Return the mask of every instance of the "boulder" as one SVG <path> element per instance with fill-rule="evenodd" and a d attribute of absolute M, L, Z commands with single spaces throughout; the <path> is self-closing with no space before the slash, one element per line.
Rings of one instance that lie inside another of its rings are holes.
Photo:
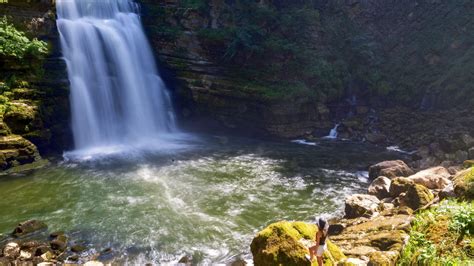
<path fill-rule="evenodd" d="M 314 241 L 315 235 L 318 229 L 316 225 L 302 222 L 297 222 L 281 221 L 270 225 L 266 228 L 258 233 L 251 243 L 251 250 L 255 265 L 311 265 L 311 263 L 305 256 L 309 254 L 307 242 Z M 328 249 L 323 256 L 325 265 L 335 265 L 340 261 L 344 260 L 345 257 L 341 250 L 328 239 L 327 241 Z"/>
<path fill-rule="evenodd" d="M 385 142 L 386 140 L 386 136 L 380 133 L 369 133 L 365 134 L 365 139 L 370 143 L 377 144 L 381 144 Z"/>
<path fill-rule="evenodd" d="M 415 174 L 408 177 L 408 179 L 412 180 L 415 184 L 420 184 L 430 189 L 443 189 L 449 185 L 450 181 L 449 179 L 451 175 L 447 169 L 441 166 L 433 167 L 419 172 Z"/>
<path fill-rule="evenodd" d="M 391 182 L 392 181 L 388 178 L 383 176 L 379 176 L 381 177 L 376 178 L 371 184 L 368 189 L 368 194 L 376 196 L 379 199 L 383 199 L 389 197 L 390 197 L 389 191 Z"/>
<path fill-rule="evenodd" d="M 459 172 L 455 175 L 455 176 L 453 180 L 454 186 L 454 193 L 458 196 L 466 199 L 470 199 L 470 200 L 474 199 L 474 167 L 472 167 Z"/>
<path fill-rule="evenodd" d="M 414 210 L 416 210 L 424 206 L 433 200 L 434 196 L 433 195 L 428 188 L 418 184 L 412 184 L 414 185 L 410 185 L 405 195 L 400 197 L 400 202 L 401 206 L 407 206 Z"/>
<path fill-rule="evenodd" d="M 380 176 L 385 176 L 391 179 L 401 176 L 404 177 L 409 176 L 414 174 L 414 172 L 407 164 L 400 160 L 395 160 L 391 161 L 384 161 L 369 167 L 369 178 L 373 180 L 374 179 Z"/>
<path fill-rule="evenodd" d="M 11 234 L 16 237 L 21 237 L 47 228 L 46 224 L 40 221 L 36 220 L 29 220 L 19 224 L 14 230 Z"/>
<path fill-rule="evenodd" d="M 11 242 L 6 244 L 3 250 L 3 256 L 8 258 L 15 259 L 20 256 L 20 246 L 17 244 L 19 243 Z"/>
<path fill-rule="evenodd" d="M 474 160 L 467 160 L 463 162 L 463 167 L 466 168 L 474 167 Z"/>
<path fill-rule="evenodd" d="M 371 217 L 378 212 L 380 202 L 378 198 L 374 196 L 365 194 L 353 194 L 355 195 L 348 196 L 345 201 L 345 218 L 369 217 Z"/>
<path fill-rule="evenodd" d="M 411 180 L 407 178 L 403 177 L 398 177 L 394 179 L 393 179 L 390 185 L 389 193 L 391 197 L 395 198 L 399 196 L 401 193 L 405 193 L 412 184 L 414 184 L 415 183 Z"/>
<path fill-rule="evenodd" d="M 397 261 L 400 255 L 398 252 L 394 251 L 377 251 L 370 254 L 369 259 L 368 266 L 381 266 L 379 265 L 389 266 L 396 265 L 396 261 Z"/>

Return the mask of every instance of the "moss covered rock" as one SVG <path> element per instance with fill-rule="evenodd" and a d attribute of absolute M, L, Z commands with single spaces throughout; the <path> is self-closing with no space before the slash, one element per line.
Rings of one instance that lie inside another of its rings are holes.
<path fill-rule="evenodd" d="M 410 186 L 409 187 L 405 195 L 400 199 L 402 207 L 403 206 L 407 206 L 414 210 L 416 210 L 424 206 L 433 200 L 434 196 L 433 195 L 428 188 L 418 184 L 414 184 Z"/>
<path fill-rule="evenodd" d="M 399 196 L 401 193 L 405 193 L 407 192 L 409 187 L 414 185 L 414 182 L 411 180 L 407 178 L 401 177 L 396 177 L 398 178 L 393 179 L 390 185 L 389 193 L 391 197 L 395 198 Z"/>
<path fill-rule="evenodd" d="M 454 178 L 454 191 L 456 195 L 470 200 L 474 199 L 474 167 L 471 167 L 456 174 Z"/>
<path fill-rule="evenodd" d="M 317 225 L 300 222 L 296 222 L 282 221 L 270 225 L 266 228 L 258 233 L 251 243 L 251 249 L 255 265 L 311 265 L 311 262 L 305 257 L 309 252 L 307 243 L 314 241 L 317 230 Z M 335 265 L 345 257 L 341 250 L 327 239 L 328 250 L 324 254 L 324 265 Z M 312 265 L 317 265 L 316 259 Z"/>

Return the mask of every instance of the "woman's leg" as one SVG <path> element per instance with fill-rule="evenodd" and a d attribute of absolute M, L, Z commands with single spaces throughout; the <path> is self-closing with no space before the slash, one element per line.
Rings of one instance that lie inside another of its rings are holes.
<path fill-rule="evenodd" d="M 317 256 L 317 261 L 319 266 L 323 266 L 323 260 L 322 256 Z"/>
<path fill-rule="evenodd" d="M 311 246 L 313 247 L 309 247 L 310 259 L 311 262 L 316 254 L 317 249 L 316 246 Z"/>

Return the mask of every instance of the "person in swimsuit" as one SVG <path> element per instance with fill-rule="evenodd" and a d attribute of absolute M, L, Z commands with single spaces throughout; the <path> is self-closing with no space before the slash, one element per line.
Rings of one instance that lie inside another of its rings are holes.
<path fill-rule="evenodd" d="M 317 231 L 315 239 L 316 243 L 315 245 L 309 248 L 310 257 L 310 261 L 314 261 L 313 260 L 315 254 L 317 258 L 318 265 L 321 266 L 323 265 L 323 261 L 322 257 L 324 252 L 327 248 L 326 242 L 329 225 L 327 221 L 323 218 L 319 218 L 318 223 L 318 231 Z"/>

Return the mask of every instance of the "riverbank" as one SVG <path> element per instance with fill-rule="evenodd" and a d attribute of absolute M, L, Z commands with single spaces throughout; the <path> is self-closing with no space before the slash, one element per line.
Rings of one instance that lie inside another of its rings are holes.
<path fill-rule="evenodd" d="M 416 172 L 402 161 L 386 161 L 369 167 L 369 174 L 373 180 L 367 191 L 368 194 L 356 194 L 347 197 L 345 201 L 345 216 L 331 221 L 329 232 L 329 238 L 341 251 L 345 256 L 339 256 L 339 260 L 334 260 L 334 256 L 325 253 L 325 265 L 347 264 L 352 265 L 415 265 L 422 263 L 464 264 L 468 264 L 474 261 L 472 250 L 474 215 L 473 195 L 474 191 L 474 169 L 471 162 L 465 162 L 466 169 L 452 174 L 446 168 L 439 166 Z M 276 265 L 282 262 L 282 258 L 294 260 L 301 256 L 301 262 L 294 265 L 310 265 L 304 259 L 305 247 L 299 238 L 304 238 L 309 241 L 314 240 L 314 235 L 297 236 L 296 242 L 290 242 L 285 238 L 276 241 L 271 234 L 266 236 L 266 242 L 259 244 L 259 249 L 252 249 L 254 258 L 265 259 L 259 265 Z M 254 241 L 260 238 L 262 233 L 279 224 L 273 224 L 257 235 Z"/>

